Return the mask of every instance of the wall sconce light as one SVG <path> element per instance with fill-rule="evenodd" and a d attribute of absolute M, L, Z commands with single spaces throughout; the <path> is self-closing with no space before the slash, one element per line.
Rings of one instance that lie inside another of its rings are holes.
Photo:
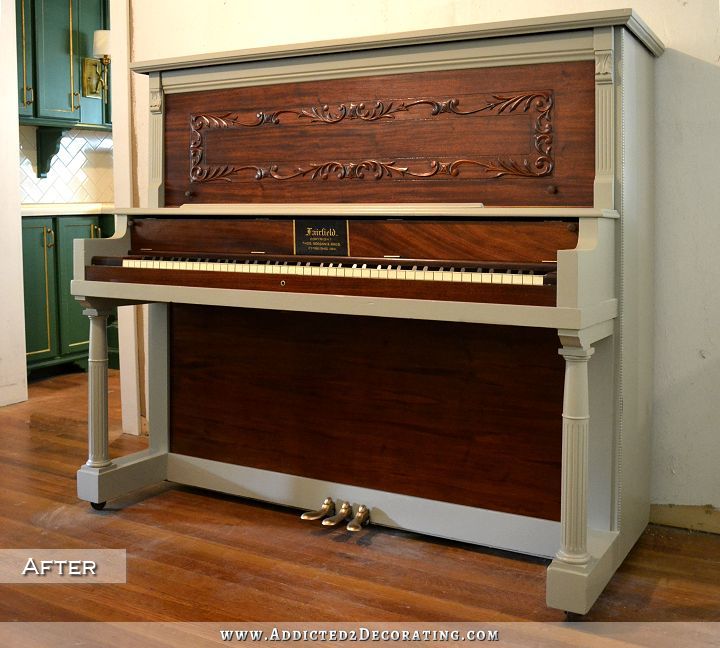
<path fill-rule="evenodd" d="M 84 97 L 102 98 L 105 103 L 107 103 L 108 97 L 108 68 L 111 60 L 110 53 L 110 30 L 95 30 L 93 38 L 93 58 L 86 58 L 83 60 L 82 91 Z"/>

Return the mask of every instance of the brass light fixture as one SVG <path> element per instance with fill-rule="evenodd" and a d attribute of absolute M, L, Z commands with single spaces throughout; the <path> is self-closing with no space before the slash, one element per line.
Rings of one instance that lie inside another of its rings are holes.
<path fill-rule="evenodd" d="M 95 30 L 93 38 L 93 58 L 85 58 L 83 61 L 83 83 L 82 91 L 84 97 L 102 98 L 106 104 L 108 100 L 108 68 L 111 60 L 110 53 L 110 30 Z"/>

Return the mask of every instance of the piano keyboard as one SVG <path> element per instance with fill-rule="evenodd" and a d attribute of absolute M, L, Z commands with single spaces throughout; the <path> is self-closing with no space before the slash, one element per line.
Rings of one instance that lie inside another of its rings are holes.
<path fill-rule="evenodd" d="M 154 270 L 192 271 L 276 275 L 285 275 L 342 278 L 389 280 L 398 280 L 539 286 L 552 283 L 546 273 L 554 273 L 555 263 L 548 263 L 546 268 L 517 268 L 434 266 L 378 263 L 340 262 L 284 261 L 259 259 L 242 261 L 211 259 L 198 260 L 146 257 L 142 258 L 123 258 L 121 267 Z"/>

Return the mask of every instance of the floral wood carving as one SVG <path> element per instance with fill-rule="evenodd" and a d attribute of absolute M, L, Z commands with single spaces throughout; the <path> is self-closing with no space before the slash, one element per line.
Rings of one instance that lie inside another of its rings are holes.
<path fill-rule="evenodd" d="M 326 104 L 309 108 L 283 109 L 272 112 L 257 112 L 253 121 L 246 121 L 237 113 L 191 115 L 190 170 L 190 182 L 232 181 L 236 177 L 248 174 L 256 180 L 289 180 L 295 178 L 306 178 L 312 180 L 327 180 L 332 176 L 339 180 L 371 178 L 377 180 L 388 178 L 427 178 L 438 175 L 458 177 L 464 165 L 482 168 L 487 178 L 499 178 L 504 176 L 541 177 L 551 174 L 554 166 L 551 153 L 553 136 L 552 123 L 553 96 L 551 92 L 535 92 L 507 96 L 495 95 L 479 107 L 468 110 L 459 109 L 460 99 L 452 98 L 440 101 L 425 99 L 410 101 L 379 101 L 369 106 L 363 102 L 343 104 L 333 108 Z M 319 124 L 332 125 L 347 120 L 370 122 L 395 119 L 396 115 L 420 106 L 429 106 L 431 116 L 446 114 L 457 116 L 466 116 L 483 112 L 495 115 L 519 112 L 534 114 L 532 141 L 534 155 L 519 161 L 511 158 L 490 160 L 460 159 L 445 161 L 431 159 L 423 161 L 415 168 L 400 165 L 396 160 L 384 161 L 369 159 L 357 161 L 342 161 L 334 160 L 308 163 L 282 170 L 280 164 L 259 165 L 203 164 L 205 145 L 204 133 L 210 129 L 238 129 L 280 125 L 282 121 L 288 118 Z"/>

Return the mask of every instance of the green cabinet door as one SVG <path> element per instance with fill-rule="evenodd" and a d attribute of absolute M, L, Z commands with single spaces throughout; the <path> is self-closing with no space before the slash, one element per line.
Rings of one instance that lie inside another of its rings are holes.
<path fill-rule="evenodd" d="M 57 217 L 57 252 L 59 313 L 60 353 L 65 354 L 81 352 L 87 352 L 89 347 L 89 319 L 81 313 L 83 308 L 70 293 L 70 283 L 73 277 L 73 240 L 80 238 L 95 238 L 99 236 L 98 218 L 93 216 L 75 217 Z"/>
<path fill-rule="evenodd" d="M 34 93 L 34 33 L 32 17 L 32 0 L 16 0 L 16 25 L 17 59 L 19 114 L 25 117 L 32 117 L 34 113 L 33 107 Z"/>
<path fill-rule="evenodd" d="M 35 118 L 50 118 L 71 124 L 80 120 L 80 60 L 78 54 L 78 0 L 35 0 L 34 9 L 35 39 L 35 63 L 36 103 Z"/>
<path fill-rule="evenodd" d="M 34 362 L 54 357 L 58 353 L 57 323 L 55 237 L 52 218 L 25 218 L 22 227 L 23 252 L 26 347 L 28 364 Z"/>

